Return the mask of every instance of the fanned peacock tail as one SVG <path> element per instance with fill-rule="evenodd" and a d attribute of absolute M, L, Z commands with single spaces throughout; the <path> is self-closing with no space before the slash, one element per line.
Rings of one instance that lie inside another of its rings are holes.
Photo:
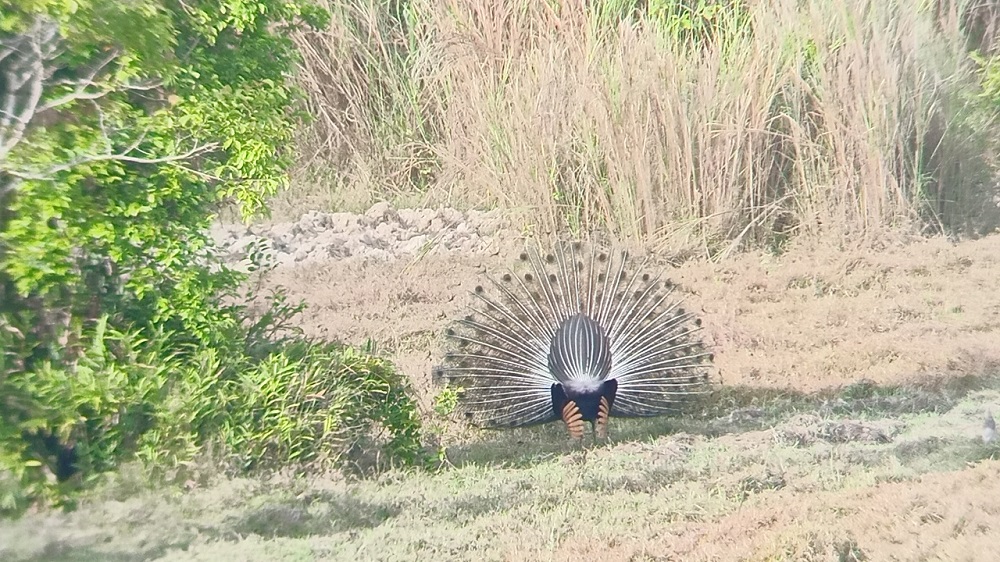
<path fill-rule="evenodd" d="M 582 437 L 586 422 L 592 422 L 597 436 L 606 436 L 609 416 L 640 417 L 660 415 L 675 410 L 681 401 L 709 391 L 708 367 L 712 359 L 698 337 L 701 321 L 681 307 L 681 301 L 672 297 L 672 284 L 642 271 L 647 261 L 643 260 L 634 269 L 626 252 L 611 254 L 575 243 L 559 245 L 554 253 L 543 255 L 532 249 L 520 255 L 520 272 L 512 271 L 475 288 L 473 311 L 446 332 L 452 345 L 436 375 L 448 383 L 462 388 L 460 405 L 469 421 L 488 427 L 518 427 L 563 419 L 572 437 Z"/>

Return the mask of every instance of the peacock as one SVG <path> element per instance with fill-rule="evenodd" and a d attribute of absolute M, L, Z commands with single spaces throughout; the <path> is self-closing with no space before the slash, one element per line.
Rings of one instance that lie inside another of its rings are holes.
<path fill-rule="evenodd" d="M 710 390 L 709 368 L 713 357 L 700 340 L 701 320 L 681 307 L 681 300 L 673 298 L 673 284 L 643 270 L 648 260 L 634 261 L 626 251 L 612 252 L 599 250 L 596 244 L 557 243 L 553 252 L 544 254 L 533 246 L 520 254 L 518 267 L 474 289 L 472 311 L 445 331 L 450 345 L 442 365 L 435 370 L 435 380 L 459 388 L 459 407 L 470 422 L 488 428 L 521 427 L 562 420 L 571 438 L 582 439 L 588 421 L 596 438 L 607 438 L 609 417 L 651 417 L 675 411 L 682 401 Z"/>

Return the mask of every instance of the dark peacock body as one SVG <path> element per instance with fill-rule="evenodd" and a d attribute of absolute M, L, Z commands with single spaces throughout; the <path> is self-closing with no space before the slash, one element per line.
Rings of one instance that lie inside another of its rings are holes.
<path fill-rule="evenodd" d="M 522 273 L 511 272 L 490 281 L 491 288 L 475 287 L 473 312 L 446 332 L 455 348 L 447 354 L 437 376 L 462 389 L 460 405 L 469 420 L 487 427 L 517 427 L 562 420 L 573 438 L 582 438 L 586 422 L 591 422 L 598 437 L 606 437 L 609 416 L 630 417 L 656 416 L 675 410 L 681 401 L 709 390 L 708 365 L 712 359 L 697 336 L 701 322 L 681 307 L 679 300 L 672 299 L 672 285 L 640 270 L 630 271 L 628 254 L 612 255 L 592 249 L 587 253 L 578 242 L 543 256 L 533 250 L 521 254 Z"/>

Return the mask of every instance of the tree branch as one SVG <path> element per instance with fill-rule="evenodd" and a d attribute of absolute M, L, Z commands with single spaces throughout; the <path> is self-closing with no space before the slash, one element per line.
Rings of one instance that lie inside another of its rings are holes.
<path fill-rule="evenodd" d="M 10 52 L 22 54 L 19 61 L 17 56 L 6 65 L 3 75 L 5 86 L 2 104 L 0 108 L 0 161 L 5 160 L 8 153 L 23 137 L 26 127 L 35 113 L 43 92 L 43 83 L 45 79 L 45 68 L 44 63 L 55 50 L 56 26 L 50 23 L 36 22 L 31 31 L 24 36 L 18 38 L 9 48 Z"/>
<path fill-rule="evenodd" d="M 78 80 L 56 82 L 52 85 L 72 85 L 74 90 L 69 93 L 49 101 L 38 108 L 38 112 L 46 111 L 77 100 L 91 100 L 101 98 L 114 89 L 106 87 L 98 91 L 88 91 L 88 88 L 101 85 L 94 81 L 96 76 L 121 54 L 117 49 L 112 49 L 107 56 L 97 62 L 86 76 Z"/>
<path fill-rule="evenodd" d="M 121 49 L 113 48 L 101 53 L 83 68 L 78 67 L 74 77 L 53 80 L 53 74 L 59 69 L 58 60 L 63 44 L 57 23 L 40 16 L 26 32 L 0 38 L 0 182 L 0 195 L 9 194 L 23 180 L 53 180 L 57 174 L 97 162 L 120 162 L 151 165 L 185 161 L 218 148 L 218 143 L 197 144 L 186 152 L 157 157 L 144 156 L 139 148 L 146 139 L 148 131 L 144 131 L 123 148 L 115 149 L 110 139 L 112 131 L 106 130 L 101 105 L 97 100 L 115 92 L 153 90 L 162 86 L 162 81 L 150 80 L 133 83 L 119 83 L 107 75 L 122 54 Z M 89 100 L 96 108 L 99 129 L 103 136 L 91 153 L 67 162 L 27 166 L 14 170 L 5 165 L 8 155 L 23 140 L 29 125 L 44 112 L 56 110 L 68 104 Z M 187 145 L 187 138 L 177 140 Z"/>
<path fill-rule="evenodd" d="M 121 50 L 116 48 L 108 51 L 99 59 L 93 62 L 83 76 L 77 79 L 48 81 L 56 67 L 51 62 L 59 55 L 61 44 L 57 25 L 49 20 L 38 19 L 30 30 L 20 35 L 0 40 L 0 138 L 0 162 L 4 161 L 9 153 L 23 138 L 29 123 L 39 114 L 78 101 L 99 99 L 113 92 L 130 90 L 145 91 L 159 88 L 163 82 L 153 80 L 137 83 L 116 84 L 112 81 L 102 82 L 100 77 L 121 54 Z M 46 92 L 54 88 L 68 86 L 72 88 L 69 92 L 42 103 Z"/>
<path fill-rule="evenodd" d="M 111 161 L 141 164 L 157 164 L 183 161 L 218 148 L 218 143 L 211 143 L 197 146 L 184 153 L 153 158 L 136 156 L 132 156 L 127 153 L 132 151 L 142 139 L 136 142 L 125 151 L 120 153 L 107 153 L 87 156 L 49 169 L 42 173 L 34 173 L 9 170 L 4 171 L 11 176 L 23 180 L 52 180 L 56 174 L 67 171 L 79 166 L 99 162 Z"/>

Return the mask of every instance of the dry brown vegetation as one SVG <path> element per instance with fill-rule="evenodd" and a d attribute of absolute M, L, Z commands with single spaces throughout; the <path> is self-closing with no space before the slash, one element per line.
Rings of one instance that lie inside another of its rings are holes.
<path fill-rule="evenodd" d="M 721 9 L 678 10 L 674 2 L 550 2 L 454 0 L 447 2 L 415 1 L 396 3 L 330 3 L 335 18 L 331 29 L 298 38 L 305 57 L 303 78 L 317 121 L 307 136 L 301 180 L 317 182 L 316 202 L 346 208 L 387 198 L 408 202 L 504 208 L 528 232 L 609 230 L 622 236 L 717 252 L 746 243 L 778 242 L 798 232 L 852 240 L 901 227 L 989 231 L 995 209 L 983 160 L 992 139 L 968 92 L 974 81 L 960 25 L 964 3 L 875 2 L 860 0 L 773 0 L 724 3 Z"/>

